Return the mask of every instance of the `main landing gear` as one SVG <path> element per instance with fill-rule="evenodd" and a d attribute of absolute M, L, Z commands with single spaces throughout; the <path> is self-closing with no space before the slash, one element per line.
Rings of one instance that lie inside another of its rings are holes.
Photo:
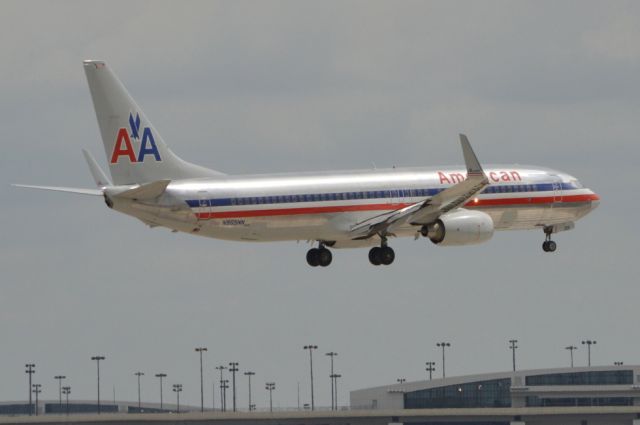
<path fill-rule="evenodd" d="M 557 246 L 556 242 L 550 239 L 553 232 L 551 227 L 545 227 L 544 230 L 545 236 L 545 240 L 542 245 L 542 248 L 544 252 L 553 252 L 556 250 Z"/>
<path fill-rule="evenodd" d="M 310 266 L 315 267 L 319 266 L 326 267 L 330 265 L 332 261 L 332 255 L 331 251 L 326 248 L 323 243 L 319 243 L 319 248 L 313 248 L 308 251 L 306 256 L 307 262 Z"/>
<path fill-rule="evenodd" d="M 391 247 L 387 246 L 387 242 L 386 238 L 383 238 L 380 247 L 373 247 L 369 252 L 369 260 L 372 264 L 376 266 L 381 265 L 388 265 L 392 264 L 395 258 L 395 252 Z"/>

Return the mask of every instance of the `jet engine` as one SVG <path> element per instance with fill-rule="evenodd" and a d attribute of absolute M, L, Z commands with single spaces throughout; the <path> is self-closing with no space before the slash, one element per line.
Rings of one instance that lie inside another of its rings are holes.
<path fill-rule="evenodd" d="M 421 230 L 422 235 L 429 238 L 433 243 L 442 246 L 453 246 L 477 244 L 487 241 L 493 236 L 494 229 L 494 225 L 490 216 L 483 212 L 460 209 L 453 212 L 442 215 L 437 221 L 431 224 L 423 226 Z"/>

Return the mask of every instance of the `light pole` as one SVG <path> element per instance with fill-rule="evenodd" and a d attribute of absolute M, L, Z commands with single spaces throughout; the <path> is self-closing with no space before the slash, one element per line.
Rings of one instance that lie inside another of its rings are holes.
<path fill-rule="evenodd" d="M 164 373 L 159 373 L 154 375 L 156 376 L 154 377 L 158 377 L 160 382 L 160 408 L 162 411 L 163 407 L 163 378 L 164 378 L 168 375 Z"/>
<path fill-rule="evenodd" d="M 105 360 L 105 356 L 92 356 L 91 359 L 92 360 L 96 361 L 97 367 L 97 413 L 99 414 L 101 413 L 100 396 L 100 369 L 99 365 L 101 360 Z"/>
<path fill-rule="evenodd" d="M 252 402 L 251 383 L 251 377 L 255 375 L 255 372 L 251 371 L 246 371 L 248 372 L 244 372 L 244 375 L 248 377 L 248 399 L 249 411 L 252 411 Z"/>
<path fill-rule="evenodd" d="M 203 385 L 203 355 L 202 353 L 207 351 L 207 347 L 198 347 L 194 350 L 199 353 L 200 361 L 200 370 L 201 392 L 201 412 L 204 412 L 204 406 Z"/>
<path fill-rule="evenodd" d="M 582 343 L 583 345 L 587 345 L 588 351 L 588 365 L 590 368 L 591 364 L 591 346 L 596 344 L 598 342 L 595 340 L 583 340 Z"/>
<path fill-rule="evenodd" d="M 41 392 L 41 384 L 34 384 L 32 385 L 33 389 L 33 393 L 35 393 L 36 400 L 35 401 L 35 415 L 38 416 L 38 403 L 39 397 L 38 397 Z"/>
<path fill-rule="evenodd" d="M 183 388 L 182 389 L 182 384 L 173 384 L 173 390 L 176 394 L 177 400 L 177 412 L 179 415 L 180 411 L 180 392 L 182 392 Z"/>
<path fill-rule="evenodd" d="M 69 413 L 69 395 L 71 392 L 71 387 L 69 386 L 64 386 L 66 387 L 62 387 L 62 392 L 66 397 L 66 414 L 68 417 Z"/>
<path fill-rule="evenodd" d="M 212 380 L 212 406 L 214 412 L 215 410 L 215 400 L 216 384 L 216 380 L 215 375 Z"/>
<path fill-rule="evenodd" d="M 313 369 L 312 354 L 313 350 L 317 349 L 319 347 L 316 345 L 306 345 L 302 348 L 309 351 L 310 361 L 310 369 L 311 391 L 311 410 L 313 411 L 315 406 L 314 403 L 314 394 L 313 373 Z"/>
<path fill-rule="evenodd" d="M 332 376 L 334 382 L 335 388 L 334 392 L 335 396 L 335 410 L 338 410 L 338 388 L 337 384 L 338 378 L 341 378 L 342 376 L 341 374 L 337 374 L 333 373 Z"/>
<path fill-rule="evenodd" d="M 325 354 L 326 356 L 330 356 L 331 360 L 330 380 L 331 386 L 331 409 L 334 410 L 335 401 L 334 376 L 333 378 L 334 372 L 334 357 L 338 355 L 338 353 L 334 352 L 330 352 Z"/>
<path fill-rule="evenodd" d="M 435 345 L 442 348 L 442 377 L 445 378 L 445 349 L 446 347 L 450 347 L 452 345 L 448 342 L 439 342 Z"/>
<path fill-rule="evenodd" d="M 435 370 L 435 362 L 429 361 L 430 362 L 425 362 L 426 366 L 426 368 L 425 370 L 429 372 L 429 380 L 432 380 L 432 372 L 436 371 Z"/>
<path fill-rule="evenodd" d="M 28 383 L 29 405 L 29 416 L 33 415 L 32 414 L 32 376 L 35 372 L 34 367 L 35 369 L 35 364 L 33 363 L 28 363 L 25 365 L 26 369 L 25 373 L 29 374 L 28 375 Z"/>
<path fill-rule="evenodd" d="M 229 365 L 229 370 L 232 374 L 232 391 L 233 411 L 236 412 L 236 384 L 235 375 L 237 371 L 238 373 L 238 367 L 239 363 L 237 362 L 230 362 Z"/>
<path fill-rule="evenodd" d="M 221 365 L 216 367 L 215 368 L 215 369 L 220 371 L 220 397 L 221 411 L 225 411 L 225 404 L 223 388 L 223 372 L 226 368 L 225 366 Z"/>
<path fill-rule="evenodd" d="M 141 409 L 141 376 L 144 376 L 144 373 L 139 371 L 138 371 L 133 374 L 138 377 L 137 378 L 138 390 L 138 407 L 140 411 Z"/>
<path fill-rule="evenodd" d="M 616 366 L 620 366 L 624 365 L 624 362 L 620 361 L 615 361 L 614 364 Z"/>
<path fill-rule="evenodd" d="M 225 379 L 221 381 L 221 386 L 223 394 L 223 411 L 227 412 L 226 411 L 226 391 L 229 387 L 228 382 L 229 384 L 229 380 L 227 379 Z"/>
<path fill-rule="evenodd" d="M 266 383 L 265 389 L 269 391 L 270 408 L 270 412 L 273 412 L 272 393 L 272 392 L 275 388 L 275 383 L 273 382 L 270 382 Z"/>
<path fill-rule="evenodd" d="M 397 381 L 400 384 L 402 384 L 407 381 L 406 380 L 405 378 L 398 378 Z"/>
<path fill-rule="evenodd" d="M 512 357 L 513 367 L 513 371 L 516 371 L 516 358 L 515 353 L 518 346 L 516 345 L 518 341 L 517 339 L 511 339 L 510 341 L 509 339 L 510 347 L 511 351 L 512 349 Z"/>
<path fill-rule="evenodd" d="M 66 376 L 58 375 L 59 376 L 54 376 L 54 379 L 58 380 L 59 384 L 59 407 L 61 410 L 62 402 L 62 390 L 61 381 L 64 379 L 66 379 Z"/>
<path fill-rule="evenodd" d="M 570 351 L 570 360 L 571 368 L 575 367 L 574 366 L 574 358 L 573 351 L 578 349 L 576 348 L 578 347 L 571 345 L 566 347 L 565 348 L 565 349 Z"/>

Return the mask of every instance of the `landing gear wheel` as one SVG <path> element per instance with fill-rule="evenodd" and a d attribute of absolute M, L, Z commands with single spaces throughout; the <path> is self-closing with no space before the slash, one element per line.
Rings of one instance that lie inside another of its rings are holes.
<path fill-rule="evenodd" d="M 319 265 L 323 267 L 326 267 L 330 265 L 332 261 L 332 255 L 331 251 L 325 248 L 320 248 L 318 253 Z"/>
<path fill-rule="evenodd" d="M 320 250 L 316 248 L 311 248 L 313 249 L 308 250 L 306 257 L 307 262 L 310 266 L 315 267 L 319 266 L 320 264 Z"/>
<path fill-rule="evenodd" d="M 370 249 L 369 254 L 369 260 L 371 264 L 377 266 L 381 264 L 382 263 L 381 252 L 382 248 L 378 247 L 374 247 Z"/>
<path fill-rule="evenodd" d="M 543 243 L 542 248 L 544 252 L 553 252 L 556 250 L 557 246 L 556 242 L 552 240 L 551 239 L 551 234 L 552 234 L 551 230 L 547 231 L 545 228 L 545 240 Z"/>
<path fill-rule="evenodd" d="M 392 264 L 395 258 L 395 253 L 393 249 L 390 247 L 386 246 L 381 248 L 380 247 L 381 253 L 380 257 L 382 265 L 388 265 Z"/>

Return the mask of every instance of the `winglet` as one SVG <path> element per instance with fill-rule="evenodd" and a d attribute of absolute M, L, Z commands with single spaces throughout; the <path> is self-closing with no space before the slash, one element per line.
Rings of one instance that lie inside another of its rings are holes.
<path fill-rule="evenodd" d="M 467 170 L 468 176 L 485 176 L 482 168 L 474 152 L 466 135 L 462 134 L 459 135 L 464 158 Z"/>
<path fill-rule="evenodd" d="M 101 188 L 112 185 L 110 180 L 99 166 L 93 156 L 86 150 L 82 149 L 83 154 L 88 165 L 90 171 L 97 186 Z"/>

